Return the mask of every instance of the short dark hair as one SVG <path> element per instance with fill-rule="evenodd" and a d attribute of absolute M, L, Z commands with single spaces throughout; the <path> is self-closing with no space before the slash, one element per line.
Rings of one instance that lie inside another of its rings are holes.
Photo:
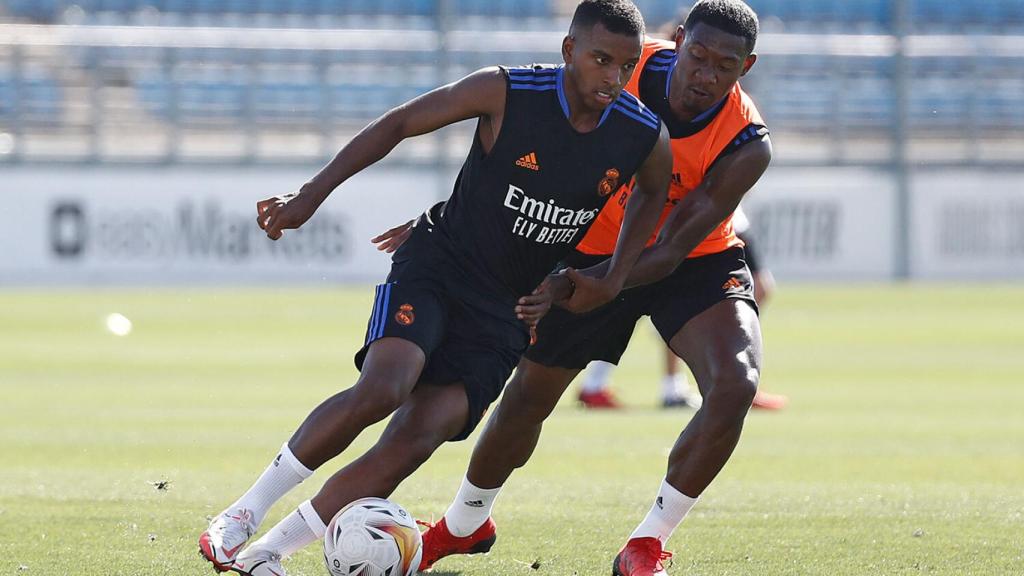
<path fill-rule="evenodd" d="M 637 6 L 631 0 L 583 0 L 576 8 L 569 30 L 584 28 L 590 28 L 600 22 L 609 32 L 617 34 L 643 36 L 645 32 L 644 20 Z"/>
<path fill-rule="evenodd" d="M 684 23 L 684 29 L 690 29 L 699 23 L 703 23 L 732 35 L 743 37 L 747 43 L 748 53 L 753 53 L 759 29 L 757 14 L 743 0 L 698 0 L 691 9 Z"/>

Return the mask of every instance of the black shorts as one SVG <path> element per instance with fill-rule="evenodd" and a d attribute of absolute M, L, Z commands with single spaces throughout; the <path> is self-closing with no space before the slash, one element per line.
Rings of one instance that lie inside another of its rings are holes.
<path fill-rule="evenodd" d="M 749 302 L 756 312 L 751 274 L 744 260 L 743 248 L 735 247 L 716 254 L 687 259 L 669 276 L 655 283 L 626 290 L 610 303 L 589 313 L 576 315 L 555 306 L 538 325 L 536 343 L 527 350 L 525 357 L 544 366 L 581 369 L 595 359 L 617 364 L 628 344 L 637 321 L 643 316 L 648 315 L 666 343 L 691 319 L 716 304 L 727 299 L 739 299 Z M 607 258 L 577 254 L 565 264 L 585 268 Z"/>
<path fill-rule="evenodd" d="M 475 428 L 490 405 L 496 400 L 529 343 L 529 329 L 514 316 L 514 303 L 496 303 L 491 306 L 482 305 L 481 293 L 472 289 L 472 284 L 432 247 L 429 233 L 419 228 L 395 254 L 387 282 L 377 286 L 374 307 L 369 318 L 364 346 L 355 355 L 356 367 L 360 369 L 370 344 L 381 338 L 395 337 L 410 341 L 422 349 L 427 361 L 416 385 L 444 385 L 461 384 L 465 389 L 470 406 L 465 428 L 452 440 L 464 440 Z"/>

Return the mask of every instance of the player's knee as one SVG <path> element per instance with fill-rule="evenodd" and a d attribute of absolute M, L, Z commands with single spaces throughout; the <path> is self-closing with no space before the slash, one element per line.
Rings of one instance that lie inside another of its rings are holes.
<path fill-rule="evenodd" d="M 507 389 L 499 405 L 496 415 L 500 421 L 509 421 L 513 420 L 517 422 L 538 424 L 544 421 L 552 412 L 558 400 L 551 402 L 549 398 L 532 394 L 522 389 Z"/>
<path fill-rule="evenodd" d="M 433 453 L 446 439 L 439 437 L 436 430 L 405 426 L 397 429 L 387 430 L 381 439 L 381 449 L 387 453 L 386 458 L 401 463 L 400 469 L 405 473 L 410 473 L 428 460 Z"/>
<path fill-rule="evenodd" d="M 353 389 L 354 410 L 356 411 L 356 417 L 374 422 L 379 421 L 396 411 L 405 401 L 408 395 L 401 386 L 397 386 L 392 382 L 387 382 L 372 377 L 362 378 Z"/>
<path fill-rule="evenodd" d="M 759 378 L 758 371 L 752 368 L 746 368 L 722 372 L 714 378 L 712 393 L 709 399 L 723 409 L 740 414 L 745 414 L 750 407 L 757 390 Z"/>

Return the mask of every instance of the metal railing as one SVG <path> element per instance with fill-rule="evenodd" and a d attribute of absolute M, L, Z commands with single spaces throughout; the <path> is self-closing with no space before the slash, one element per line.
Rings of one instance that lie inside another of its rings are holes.
<path fill-rule="evenodd" d="M 561 33 L 521 31 L 419 30 L 357 30 L 5 25 L 0 25 L 0 162 L 173 163 L 320 163 L 361 126 L 390 107 L 484 65 L 558 61 Z M 902 148 L 910 164 L 973 165 L 1019 165 L 1024 150 L 1024 36 L 908 36 L 813 34 L 763 34 L 759 42 L 760 61 L 743 83 L 758 102 L 776 138 L 780 165 L 889 165 Z M 424 137 L 401 147 L 394 159 L 414 163 L 458 162 L 465 150 L 463 139 Z M 465 134 L 471 127 L 461 126 L 447 132 Z"/>

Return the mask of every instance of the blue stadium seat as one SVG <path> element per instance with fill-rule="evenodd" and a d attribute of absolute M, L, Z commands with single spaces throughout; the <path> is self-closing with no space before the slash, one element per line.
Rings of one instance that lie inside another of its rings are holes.
<path fill-rule="evenodd" d="M 20 122 L 29 125 L 49 126 L 61 123 L 64 104 L 63 90 L 59 83 L 43 69 L 32 67 L 22 70 L 20 93 L 13 77 L 13 71 L 8 68 L 0 67 L 0 119 L 10 121 L 15 113 L 15 104 L 21 96 L 17 111 Z"/>
<path fill-rule="evenodd" d="M 12 15 L 19 17 L 41 22 L 52 22 L 57 20 L 64 7 L 62 0 L 7 0 L 0 4 Z"/>

